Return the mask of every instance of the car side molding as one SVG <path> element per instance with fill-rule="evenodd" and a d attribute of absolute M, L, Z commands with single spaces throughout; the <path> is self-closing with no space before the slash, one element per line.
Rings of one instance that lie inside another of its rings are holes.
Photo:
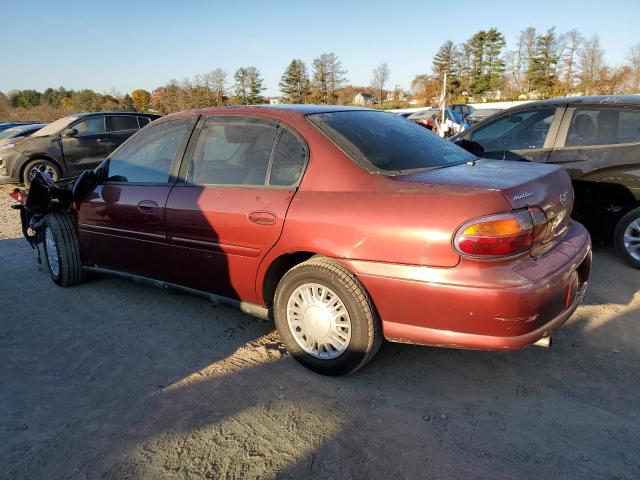
<path fill-rule="evenodd" d="M 265 320 L 272 320 L 271 309 L 253 303 L 242 301 L 187 287 L 146 277 L 100 267 L 84 266 L 85 271 L 116 276 L 127 279 L 161 288 L 178 290 L 179 291 L 206 299 L 217 305 L 223 305 L 237 309 L 249 315 Z"/>

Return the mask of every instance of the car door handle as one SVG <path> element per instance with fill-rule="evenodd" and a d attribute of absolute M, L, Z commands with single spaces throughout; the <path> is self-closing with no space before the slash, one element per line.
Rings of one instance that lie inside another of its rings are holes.
<path fill-rule="evenodd" d="M 99 138 L 95 141 L 98 143 L 102 143 L 105 141 L 101 138 Z"/>
<path fill-rule="evenodd" d="M 274 213 L 266 211 L 254 211 L 248 214 L 248 219 L 252 222 L 261 225 L 274 225 L 277 221 L 277 217 Z"/>
<path fill-rule="evenodd" d="M 137 205 L 137 209 L 141 212 L 147 214 L 151 214 L 156 212 L 158 208 L 158 204 L 154 201 L 150 200 L 142 200 L 144 201 L 140 201 Z"/>

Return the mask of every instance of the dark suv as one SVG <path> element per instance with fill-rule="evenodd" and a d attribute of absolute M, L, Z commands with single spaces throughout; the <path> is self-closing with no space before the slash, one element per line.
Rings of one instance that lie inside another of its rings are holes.
<path fill-rule="evenodd" d="M 552 99 L 528 103 L 497 113 L 451 139 L 473 153 L 486 158 L 543 162 L 565 166 L 572 179 L 576 198 L 573 216 L 588 227 L 594 239 L 607 240 L 613 239 L 618 252 L 633 266 L 640 268 L 640 96 L 595 96 Z"/>
<path fill-rule="evenodd" d="M 13 182 L 29 184 L 31 178 L 36 171 L 46 172 L 54 181 L 62 177 L 72 175 L 86 169 L 92 169 L 102 162 L 106 157 L 135 132 L 160 116 L 137 113 L 116 112 L 112 113 L 100 112 L 76 114 L 64 117 L 39 130 L 30 137 L 15 142 L 14 147 L 0 151 L 0 184 Z"/>

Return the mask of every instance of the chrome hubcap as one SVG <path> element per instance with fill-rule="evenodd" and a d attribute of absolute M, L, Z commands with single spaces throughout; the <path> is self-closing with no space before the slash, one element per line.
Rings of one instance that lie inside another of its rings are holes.
<path fill-rule="evenodd" d="M 29 173 L 29 179 L 33 179 L 37 172 L 40 172 L 46 175 L 48 175 L 51 180 L 57 180 L 57 175 L 55 171 L 51 165 L 43 164 L 37 164 L 32 167 Z"/>
<path fill-rule="evenodd" d="M 640 219 L 636 219 L 628 225 L 625 230 L 623 239 L 625 248 L 630 255 L 636 260 L 640 261 Z"/>
<path fill-rule="evenodd" d="M 332 290 L 320 284 L 312 283 L 306 283 L 295 289 L 289 298 L 287 306 L 287 320 L 290 331 L 298 344 L 304 351 L 317 358 L 326 359 L 335 359 L 345 352 L 349 345 L 351 337 L 351 321 L 344 303 Z"/>
<path fill-rule="evenodd" d="M 57 277 L 59 274 L 59 259 L 57 247 L 54 235 L 51 228 L 46 228 L 45 233 L 45 245 L 47 256 L 48 262 L 53 276 Z"/>

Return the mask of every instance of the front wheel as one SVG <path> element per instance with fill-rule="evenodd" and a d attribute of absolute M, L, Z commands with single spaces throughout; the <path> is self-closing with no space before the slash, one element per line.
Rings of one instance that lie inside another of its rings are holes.
<path fill-rule="evenodd" d="M 84 278 L 84 273 L 82 269 L 79 244 L 75 229 L 70 215 L 56 214 L 48 214 L 44 220 L 44 247 L 47 267 L 52 280 L 57 284 L 64 287 L 71 286 L 81 282 Z"/>
<path fill-rule="evenodd" d="M 52 181 L 56 181 L 60 179 L 61 175 L 60 170 L 53 162 L 45 159 L 36 159 L 31 161 L 25 166 L 22 177 L 22 180 L 26 187 L 29 187 L 32 179 L 38 171 L 50 177 Z"/>
<path fill-rule="evenodd" d="M 640 268 L 640 207 L 625 214 L 617 224 L 614 234 L 614 240 L 615 246 L 618 252 L 628 263 L 636 268 Z"/>
<path fill-rule="evenodd" d="M 382 342 L 382 330 L 380 322 L 367 292 L 354 275 L 340 263 L 327 257 L 315 257 L 294 267 L 285 274 L 277 287 L 274 305 L 275 323 L 289 353 L 300 363 L 318 373 L 328 375 L 340 375 L 354 372 L 370 361 L 377 352 Z"/>

